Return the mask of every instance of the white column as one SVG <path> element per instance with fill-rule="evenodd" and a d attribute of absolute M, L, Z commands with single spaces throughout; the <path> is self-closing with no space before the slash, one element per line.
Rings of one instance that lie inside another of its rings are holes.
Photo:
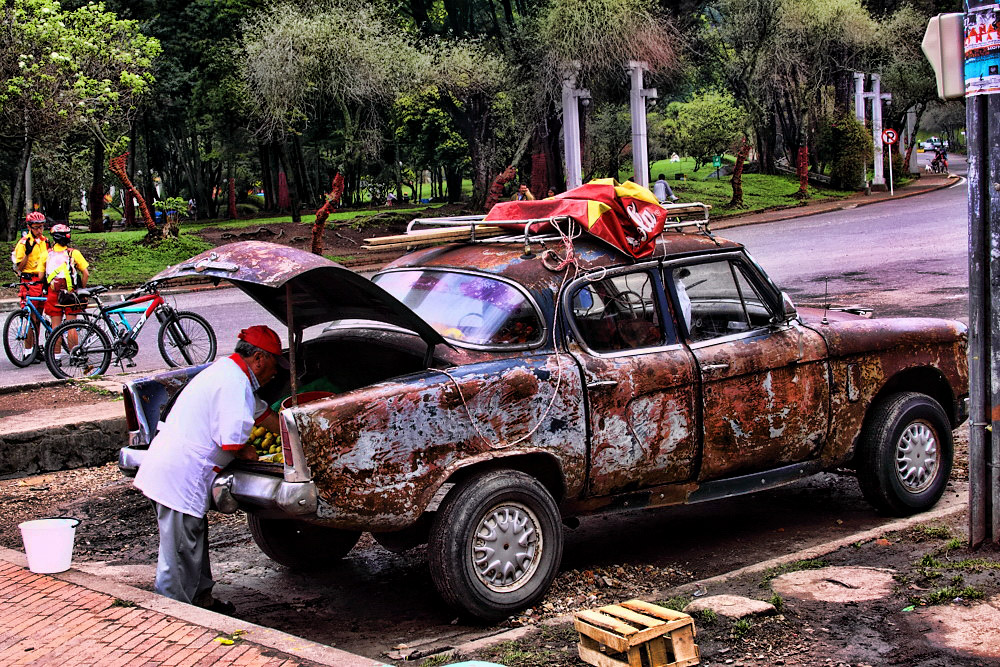
<path fill-rule="evenodd" d="M 874 175 L 872 185 L 885 185 L 885 181 L 883 173 L 883 147 L 881 135 L 883 130 L 882 123 L 882 104 L 880 82 L 880 74 L 871 74 L 872 86 L 872 111 L 873 127 L 872 127 L 874 146 Z"/>
<path fill-rule="evenodd" d="M 565 73 L 562 88 L 564 150 L 566 173 L 566 185 L 568 190 L 582 185 L 582 171 L 581 148 L 579 114 L 579 98 L 584 97 L 589 98 L 589 91 L 576 88 L 576 73 Z"/>
<path fill-rule="evenodd" d="M 907 112 L 906 132 L 907 144 L 907 148 L 911 148 L 909 163 L 907 166 L 907 171 L 912 174 L 919 173 L 917 157 L 917 146 L 915 137 L 913 137 L 913 131 L 916 121 L 916 113 L 915 109 L 911 107 Z M 908 146 L 912 136 L 913 147 Z"/>
<path fill-rule="evenodd" d="M 648 69 L 648 64 L 643 61 L 629 61 L 628 68 L 631 83 L 630 96 L 630 104 L 632 131 L 632 142 L 634 181 L 644 187 L 649 187 L 649 167 L 647 133 L 646 102 L 647 98 L 655 99 L 657 95 L 656 89 L 643 89 L 643 72 Z"/>
<path fill-rule="evenodd" d="M 865 120 L 865 97 L 864 92 L 865 74 L 860 72 L 854 72 L 855 90 L 855 105 L 856 119 L 864 125 Z"/>

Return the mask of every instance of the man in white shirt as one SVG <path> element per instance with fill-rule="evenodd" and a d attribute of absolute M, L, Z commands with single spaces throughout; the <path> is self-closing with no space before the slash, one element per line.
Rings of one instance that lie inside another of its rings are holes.
<path fill-rule="evenodd" d="M 658 179 L 653 185 L 653 192 L 657 199 L 662 204 L 668 201 L 675 202 L 678 198 L 674 193 L 662 173 L 658 175 Z"/>
<path fill-rule="evenodd" d="M 256 451 L 247 441 L 252 427 L 259 423 L 277 431 L 277 417 L 254 393 L 276 375 L 278 367 L 288 368 L 277 333 L 265 326 L 257 325 L 240 332 L 234 354 L 215 362 L 192 379 L 182 391 L 146 454 L 135 479 L 135 484 L 153 503 L 157 516 L 160 538 L 155 590 L 166 597 L 225 613 L 235 611 L 231 604 L 214 599 L 208 548 L 208 528 L 206 514 L 209 508 L 211 485 L 217 473 L 236 458 L 256 460 Z"/>

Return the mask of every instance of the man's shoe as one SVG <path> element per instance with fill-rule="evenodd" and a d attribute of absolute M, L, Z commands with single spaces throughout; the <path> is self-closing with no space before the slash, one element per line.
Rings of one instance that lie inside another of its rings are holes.
<path fill-rule="evenodd" d="M 235 613 L 235 605 L 229 602 L 222 601 L 214 598 L 211 604 L 204 608 L 210 611 L 226 615 L 233 616 Z"/>
<path fill-rule="evenodd" d="M 677 201 L 679 198 L 679 197 L 675 195 L 670 197 L 670 201 L 673 202 Z"/>

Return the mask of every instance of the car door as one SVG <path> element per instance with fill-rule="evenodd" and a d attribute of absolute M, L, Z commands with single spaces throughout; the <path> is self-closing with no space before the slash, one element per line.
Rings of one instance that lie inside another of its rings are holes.
<path fill-rule="evenodd" d="M 656 263 L 643 268 L 632 267 L 616 272 L 602 272 L 574 283 L 568 290 L 567 309 L 574 339 L 569 348 L 582 367 L 587 399 L 590 443 L 588 495 L 600 496 L 692 479 L 697 451 L 696 377 L 693 355 L 679 340 L 672 322 L 662 316 L 666 302 Z"/>
<path fill-rule="evenodd" d="M 701 407 L 703 423 L 703 454 L 697 479 L 704 481 L 773 468 L 809 459 L 825 441 L 829 427 L 829 379 L 825 344 L 819 335 L 801 326 L 797 320 L 780 318 L 780 296 L 741 252 L 704 261 L 676 264 L 664 268 L 664 283 L 669 287 L 687 343 L 696 360 L 701 381 Z"/>

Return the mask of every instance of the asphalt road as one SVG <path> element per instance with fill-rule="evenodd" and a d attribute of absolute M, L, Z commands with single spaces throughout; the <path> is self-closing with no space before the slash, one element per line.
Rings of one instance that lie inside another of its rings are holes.
<path fill-rule="evenodd" d="M 876 316 L 937 316 L 967 321 L 967 249 L 966 188 L 964 180 L 954 186 L 928 194 L 782 222 L 725 229 L 719 234 L 743 243 L 782 289 L 786 290 L 797 304 L 861 305 L 874 307 Z M 240 329 L 251 324 L 267 323 L 283 334 L 283 325 L 235 288 L 180 294 L 168 298 L 180 310 L 191 310 L 205 316 L 217 332 L 220 354 L 229 354 Z M 140 334 L 135 368 L 112 368 L 109 373 L 153 371 L 165 367 L 156 345 L 157 321 L 151 320 Z M 0 386 L 32 383 L 52 378 L 43 364 L 19 370 L 0 354 Z M 951 155 L 951 172 L 964 175 L 966 166 L 961 156 Z"/>

